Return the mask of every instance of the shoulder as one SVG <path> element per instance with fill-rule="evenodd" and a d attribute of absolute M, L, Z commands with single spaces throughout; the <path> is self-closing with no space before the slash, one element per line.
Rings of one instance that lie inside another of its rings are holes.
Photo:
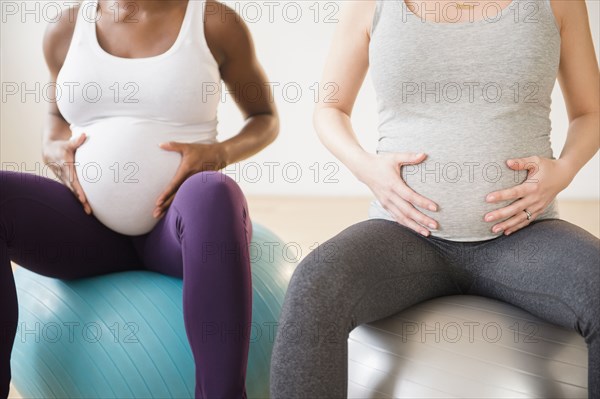
<path fill-rule="evenodd" d="M 228 6 L 216 0 L 206 0 L 204 23 L 206 40 L 209 47 L 219 64 L 222 64 L 228 57 L 234 53 L 245 54 L 253 54 L 254 49 L 250 32 L 242 17 L 234 10 Z"/>
<path fill-rule="evenodd" d="M 62 11 L 59 18 L 55 21 L 49 23 L 45 31 L 43 39 L 43 51 L 46 62 L 52 73 L 57 73 L 62 66 L 66 57 L 73 35 L 78 12 L 80 5 L 77 4 Z"/>
<path fill-rule="evenodd" d="M 374 21 L 378 1 L 391 1 L 389 0 L 355 0 L 353 1 L 347 1 L 343 2 L 340 11 L 340 23 L 350 27 L 355 30 L 358 30 L 360 34 L 364 34 L 369 38 Z"/>
<path fill-rule="evenodd" d="M 560 31 L 562 32 L 564 28 L 571 25 L 588 24 L 589 22 L 586 4 L 586 0 L 571 0 L 567 1 L 563 0 L 547 0 L 550 4 L 553 13 Z"/>

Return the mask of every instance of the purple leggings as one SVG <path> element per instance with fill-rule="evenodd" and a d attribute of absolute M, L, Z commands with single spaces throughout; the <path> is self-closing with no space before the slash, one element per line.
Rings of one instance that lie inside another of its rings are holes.
<path fill-rule="evenodd" d="M 218 336 L 201 338 L 202 322 L 213 322 L 231 328 L 250 325 L 252 292 L 249 246 L 252 228 L 245 197 L 235 181 L 219 172 L 202 172 L 191 176 L 180 186 L 173 201 L 152 231 L 145 235 L 133 236 L 122 235 L 106 227 L 92 215 L 87 215 L 73 193 L 64 185 L 46 177 L 10 171 L 0 171 L 0 397 L 7 397 L 10 379 L 10 357 L 18 320 L 17 296 L 10 261 L 42 275 L 65 279 L 72 279 L 128 270 L 144 269 L 183 278 L 183 310 L 186 331 L 196 364 L 196 380 L 195 397 L 200 398 L 246 398 L 245 379 L 250 336 L 224 342 Z M 68 248 L 96 248 L 92 258 L 87 251 L 55 249 Z M 53 253 L 51 262 L 42 255 Z M 209 246 L 220 250 L 202 251 Z"/>

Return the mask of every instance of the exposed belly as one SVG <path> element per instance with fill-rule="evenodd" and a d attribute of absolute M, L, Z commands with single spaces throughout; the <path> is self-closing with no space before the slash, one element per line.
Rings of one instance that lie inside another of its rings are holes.
<path fill-rule="evenodd" d="M 190 132 L 179 132 L 170 125 L 131 118 L 119 117 L 100 120 L 92 125 L 81 127 L 72 127 L 74 138 L 84 131 L 88 137 L 85 143 L 76 150 L 75 157 L 77 175 L 96 218 L 112 230 L 127 235 L 140 235 L 150 232 L 159 220 L 152 216 L 156 200 L 174 176 L 181 160 L 181 155 L 177 152 L 164 150 L 158 147 L 159 143 L 169 141 L 193 142 L 198 140 L 198 135 Z"/>

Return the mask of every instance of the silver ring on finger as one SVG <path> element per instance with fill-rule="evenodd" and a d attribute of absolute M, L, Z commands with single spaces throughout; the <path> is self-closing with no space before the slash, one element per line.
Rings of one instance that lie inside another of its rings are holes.
<path fill-rule="evenodd" d="M 527 220 L 530 220 L 532 216 L 532 214 L 526 209 L 524 210 L 525 214 L 526 212 Z"/>

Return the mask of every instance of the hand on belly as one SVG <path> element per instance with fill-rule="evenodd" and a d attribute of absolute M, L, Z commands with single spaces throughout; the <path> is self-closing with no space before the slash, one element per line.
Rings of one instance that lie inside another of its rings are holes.
<path fill-rule="evenodd" d="M 456 157 L 451 160 L 432 157 L 417 165 L 407 165 L 402 168 L 402 177 L 408 186 L 420 194 L 435 201 L 439 206 L 437 213 L 424 209 L 420 211 L 437 220 L 440 226 L 433 234 L 439 237 L 450 239 L 473 237 L 482 237 L 493 238 L 502 232 L 492 232 L 492 226 L 501 221 L 489 222 L 484 221 L 485 214 L 508 205 L 515 200 L 509 200 L 492 203 L 486 202 L 486 197 L 489 193 L 521 184 L 526 178 L 528 172 L 511 170 L 506 164 L 503 156 L 496 155 L 482 160 L 481 156 L 473 157 L 464 156 Z"/>
<path fill-rule="evenodd" d="M 157 198 L 174 176 L 181 161 L 181 156 L 178 152 L 165 151 L 157 145 L 164 141 L 184 139 L 160 126 L 149 122 L 133 120 L 126 118 L 111 118 L 106 120 L 101 120 L 89 126 L 78 128 L 78 134 L 82 131 L 88 135 L 88 140 L 75 152 L 75 164 L 78 177 L 96 218 L 108 227 L 117 232 L 128 235 L 138 235 L 148 233 L 159 220 L 152 215 Z"/>

